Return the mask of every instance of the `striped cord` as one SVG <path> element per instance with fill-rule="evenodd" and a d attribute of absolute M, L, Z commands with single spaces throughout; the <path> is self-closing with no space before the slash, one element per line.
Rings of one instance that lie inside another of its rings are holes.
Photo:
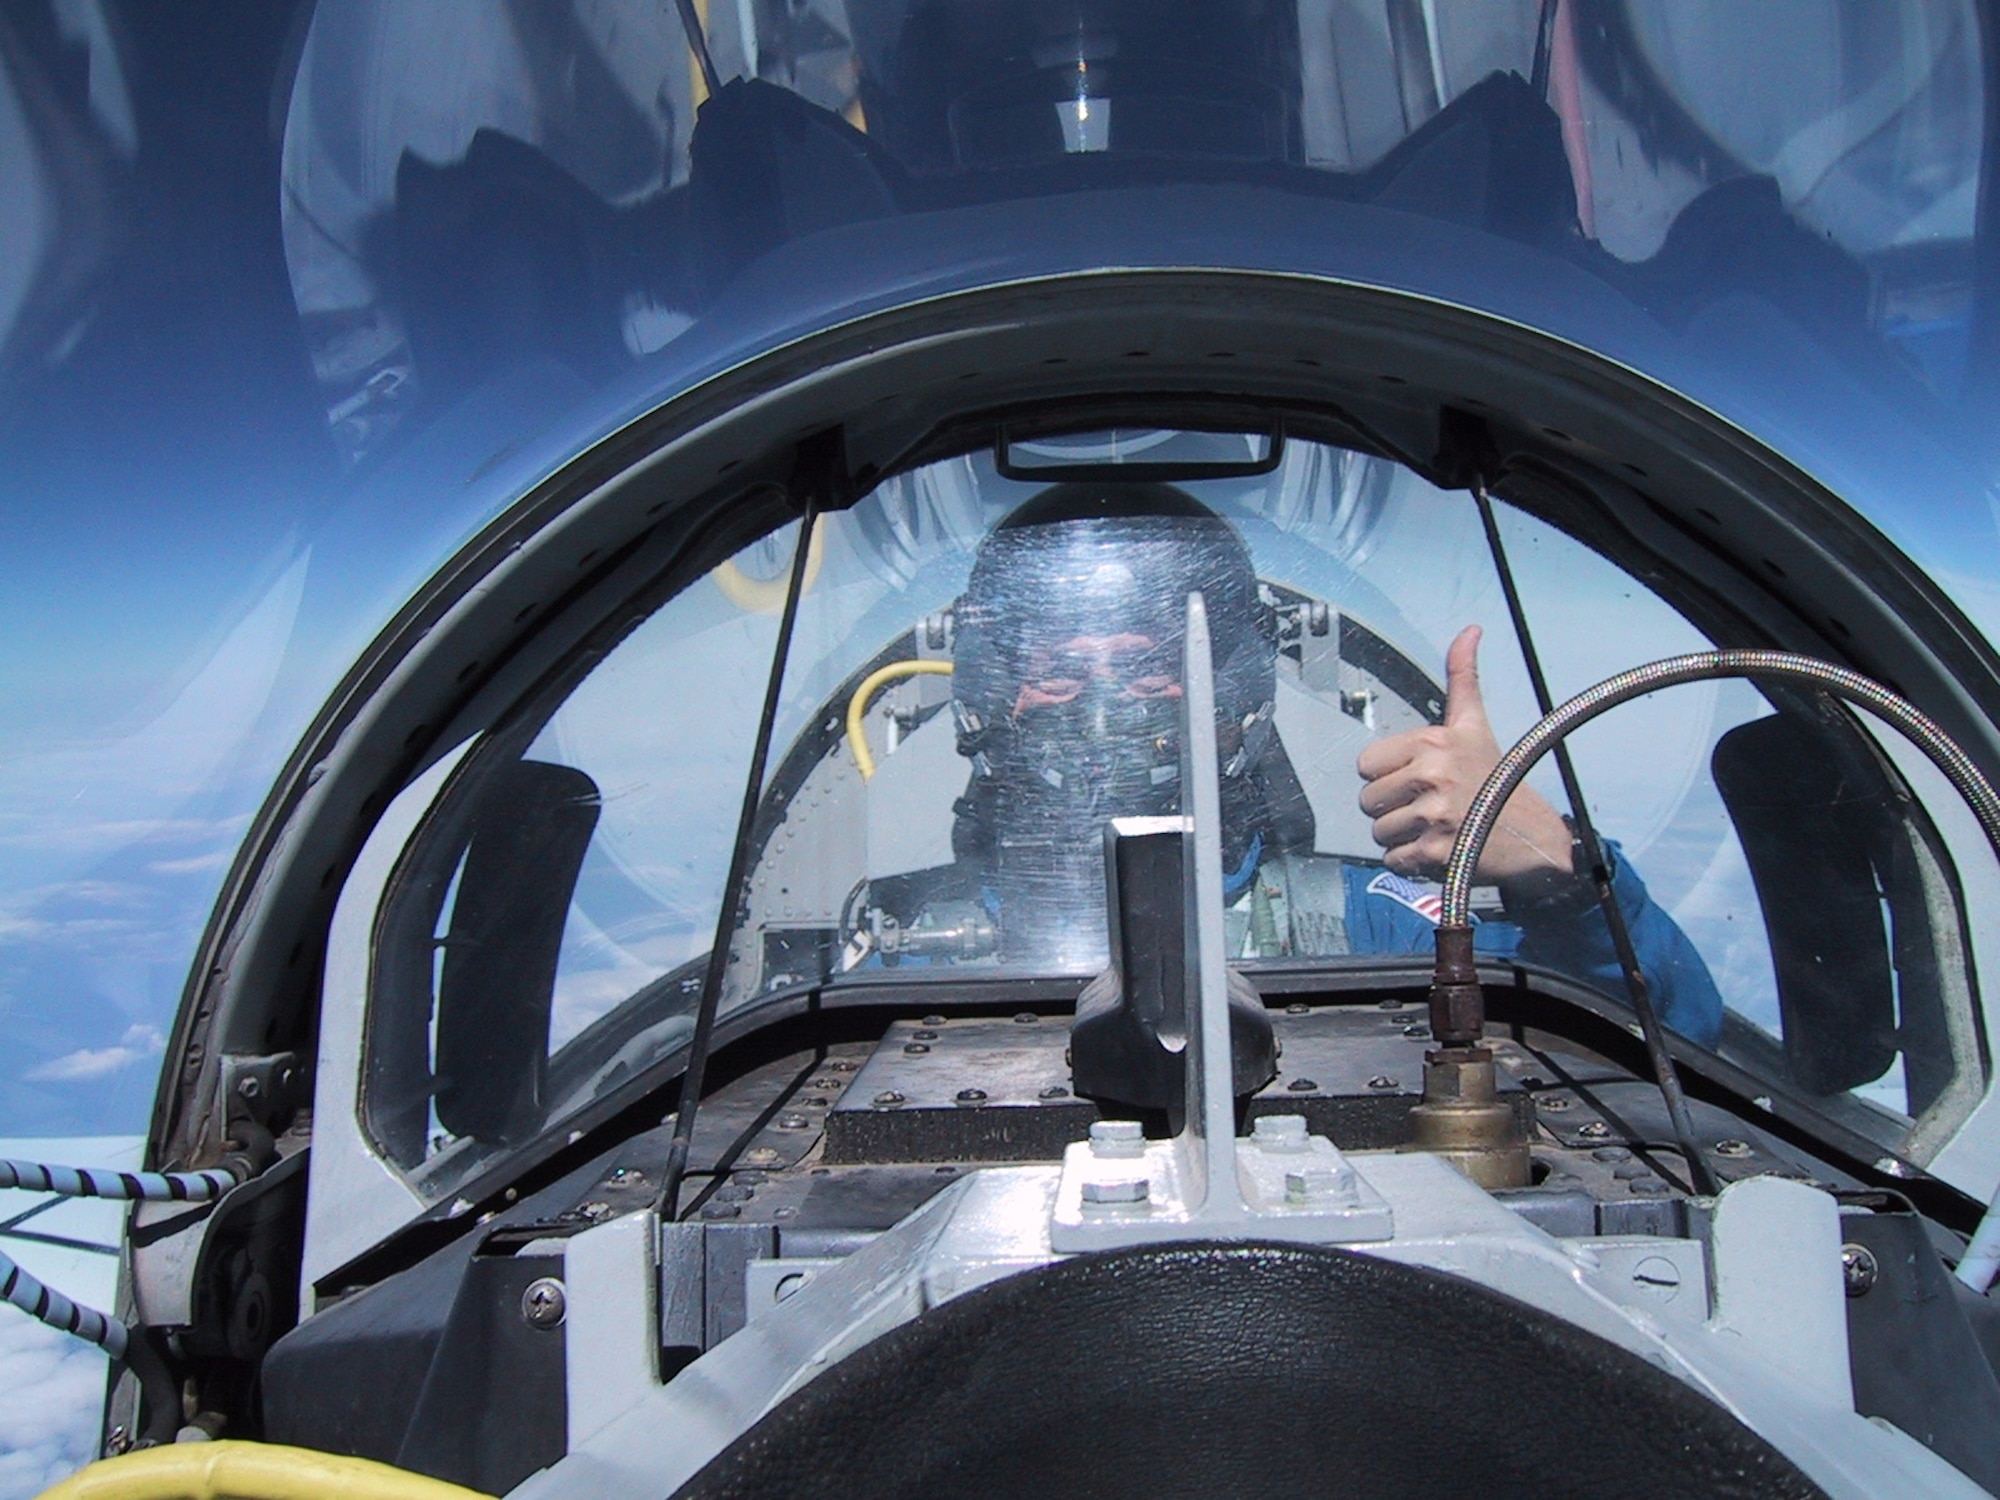
<path fill-rule="evenodd" d="M 131 1332 L 125 1324 L 96 1310 L 79 1305 L 44 1284 L 4 1254 L 0 1252 L 0 1298 L 47 1325 L 102 1348 L 115 1359 L 123 1360 L 130 1344 Z"/>
<path fill-rule="evenodd" d="M 241 1180 L 237 1173 L 221 1168 L 190 1172 L 131 1172 L 47 1165 L 33 1162 L 0 1159 L 0 1189 L 14 1188 L 53 1193 L 64 1196 L 128 1200 L 206 1202 L 218 1198 Z"/>

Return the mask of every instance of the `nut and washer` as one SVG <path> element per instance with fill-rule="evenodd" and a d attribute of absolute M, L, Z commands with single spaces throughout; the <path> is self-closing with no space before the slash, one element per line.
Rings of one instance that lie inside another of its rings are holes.
<path fill-rule="evenodd" d="M 562 1281 L 552 1277 L 542 1277 L 531 1282 L 524 1290 L 521 1300 L 521 1316 L 530 1327 L 542 1330 L 552 1330 L 562 1325 L 566 1317 L 566 1291 Z"/>
<path fill-rule="evenodd" d="M 1133 1158 L 1143 1157 L 1146 1150 L 1146 1143 L 1141 1124 L 1136 1121 L 1120 1120 L 1100 1120 L 1092 1123 L 1089 1129 L 1089 1144 L 1092 1155 L 1100 1159 Z"/>
<path fill-rule="evenodd" d="M 1879 1263 L 1871 1250 L 1860 1244 L 1849 1242 L 1841 1246 L 1841 1264 L 1845 1294 L 1852 1299 L 1866 1295 L 1875 1285 L 1879 1277 Z"/>
<path fill-rule="evenodd" d="M 1084 1204 L 1110 1206 L 1129 1206 L 1149 1202 L 1150 1180 L 1143 1176 L 1119 1176 L 1084 1181 L 1081 1186 L 1081 1199 Z"/>
<path fill-rule="evenodd" d="M 1303 1115 L 1267 1115 L 1257 1117 L 1252 1123 L 1252 1140 L 1258 1147 L 1267 1152 L 1300 1153 L 1310 1150 L 1308 1123 Z"/>
<path fill-rule="evenodd" d="M 1343 1162 L 1338 1165 L 1309 1164 L 1286 1170 L 1285 1178 L 1286 1200 L 1292 1204 L 1321 1203 L 1345 1199 L 1353 1195 L 1355 1187 L 1355 1174 L 1352 1167 Z"/>

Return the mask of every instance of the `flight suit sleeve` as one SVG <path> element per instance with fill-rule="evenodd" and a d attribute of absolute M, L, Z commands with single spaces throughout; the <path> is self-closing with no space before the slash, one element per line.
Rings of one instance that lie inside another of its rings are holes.
<path fill-rule="evenodd" d="M 1614 893 L 1627 924 L 1638 960 L 1662 1019 L 1671 1030 L 1700 1045 L 1712 1047 L 1719 1041 L 1723 1003 L 1703 959 L 1672 918 L 1653 902 L 1638 874 L 1608 842 Z M 1477 921 L 1474 947 L 1481 956 L 1536 965 L 1583 979 L 1613 995 L 1624 995 L 1624 980 L 1606 922 L 1594 899 L 1583 889 L 1556 902 L 1511 908 L 1505 919 Z M 1350 865 L 1346 870 L 1348 923 L 1352 952 L 1382 954 L 1431 952 L 1438 911 L 1437 889 L 1378 869 Z"/>

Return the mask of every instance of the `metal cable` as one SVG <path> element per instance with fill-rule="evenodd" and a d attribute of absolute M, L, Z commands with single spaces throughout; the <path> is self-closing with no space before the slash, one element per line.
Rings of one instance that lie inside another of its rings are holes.
<path fill-rule="evenodd" d="M 1687 1155 L 1694 1184 L 1703 1195 L 1712 1195 L 1720 1186 L 1695 1140 L 1691 1114 L 1668 1048 L 1664 1026 L 1657 1012 L 1623 912 L 1613 888 L 1609 862 L 1589 811 L 1580 780 L 1566 745 L 1557 740 L 1552 747 L 1571 812 L 1572 825 L 1586 868 L 1573 873 L 1590 881 L 1607 927 L 1634 1014 L 1639 1023 L 1652 1072 L 1682 1151 Z M 1551 696 L 1484 481 L 1475 477 L 1472 491 L 1540 713 L 1546 716 L 1554 709 Z"/>
<path fill-rule="evenodd" d="M 124 1360 L 132 1340 L 132 1332 L 125 1324 L 101 1312 L 78 1304 L 41 1282 L 0 1251 L 0 1301 L 7 1302 L 46 1325 L 100 1347 L 115 1359 Z"/>
<path fill-rule="evenodd" d="M 244 1179 L 238 1172 L 225 1169 L 210 1169 L 192 1172 L 132 1172 L 61 1166 L 0 1158 L 0 1188 L 54 1193 L 66 1197 L 85 1197 L 134 1201 L 172 1201 L 201 1203 L 216 1200 Z"/>
<path fill-rule="evenodd" d="M 1769 650 L 1726 650 L 1671 657 L 1615 675 L 1571 698 L 1535 725 L 1496 765 L 1469 806 L 1447 866 L 1442 897 L 1441 926 L 1469 927 L 1472 874 L 1500 813 L 1531 767 L 1555 744 L 1580 725 L 1620 704 L 1660 689 L 1697 681 L 1734 677 L 1765 678 L 1821 689 L 1871 710 L 1906 735 L 1941 771 L 1970 806 L 1996 854 L 2000 856 L 2000 795 L 1962 749 L 1931 719 L 1901 697 L 1856 672 L 1806 656 Z"/>
<path fill-rule="evenodd" d="M 819 510 L 817 496 L 810 495 L 802 516 L 763 704 L 750 759 L 732 853 L 689 1046 L 688 1063 L 681 1080 L 678 1109 L 657 1202 L 662 1218 L 677 1218 L 678 1193 L 690 1159 L 694 1126 L 735 926 L 748 875 L 752 839 L 799 601 L 802 594 Z"/>

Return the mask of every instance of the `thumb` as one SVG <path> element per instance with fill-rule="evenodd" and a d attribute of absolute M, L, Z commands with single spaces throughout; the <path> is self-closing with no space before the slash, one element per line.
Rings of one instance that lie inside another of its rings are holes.
<path fill-rule="evenodd" d="M 1446 660 L 1447 696 L 1445 723 L 1448 727 L 1485 722 L 1485 713 L 1478 675 L 1477 654 L 1482 635 L 1482 628 L 1476 624 L 1465 627 L 1455 638 L 1448 649 Z"/>

